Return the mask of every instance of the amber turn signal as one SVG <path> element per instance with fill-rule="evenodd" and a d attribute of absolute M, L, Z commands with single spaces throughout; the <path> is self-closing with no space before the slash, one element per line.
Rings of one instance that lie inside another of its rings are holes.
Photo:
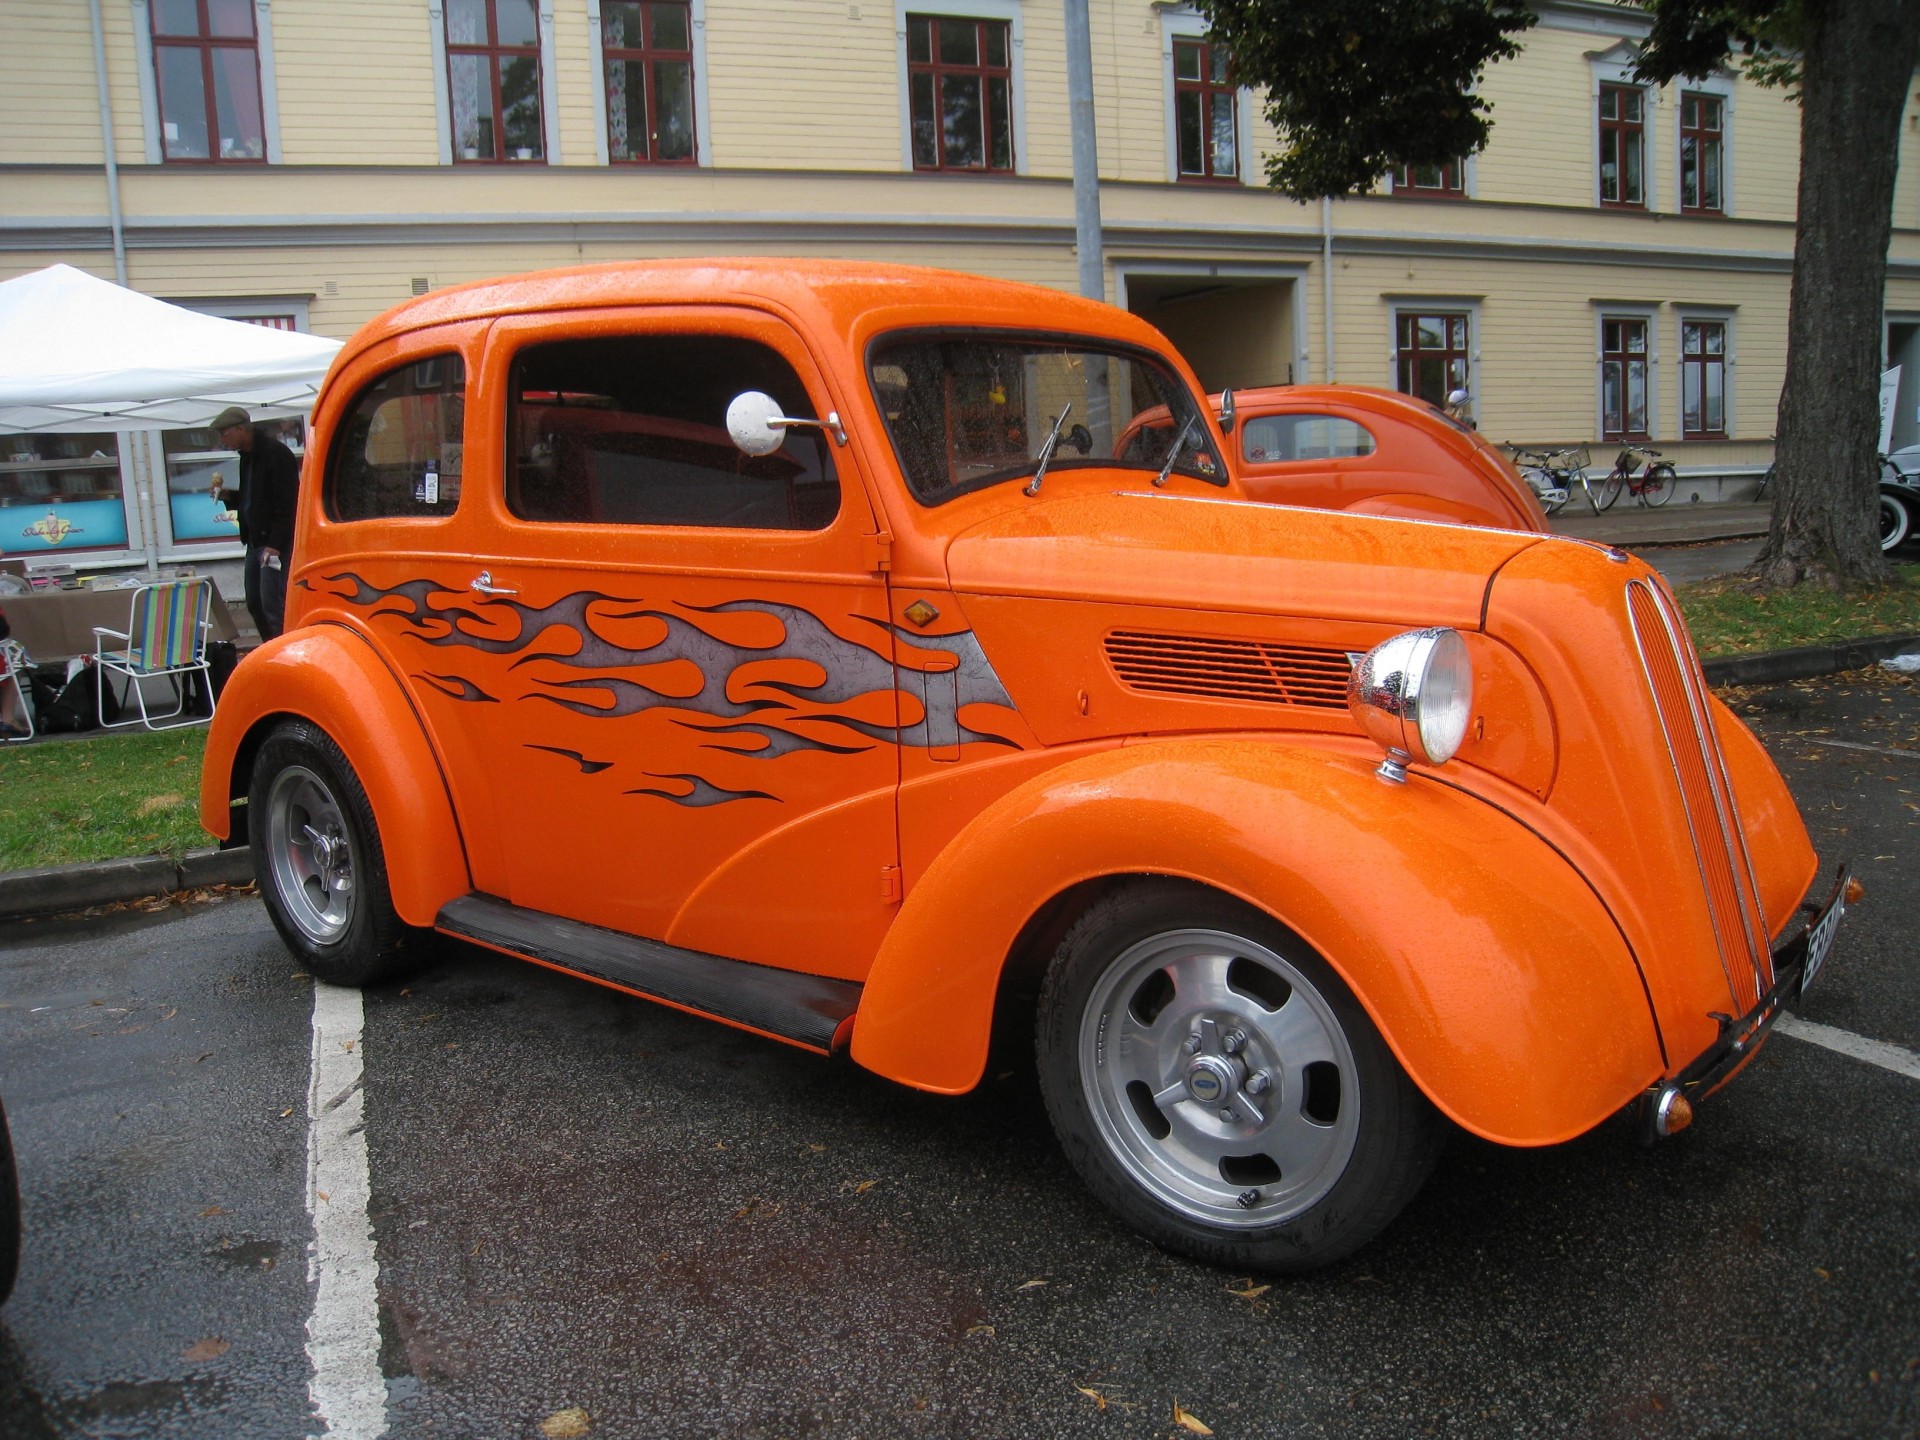
<path fill-rule="evenodd" d="M 1845 887 L 1844 896 L 1845 903 L 1849 906 L 1858 904 L 1864 895 L 1864 886 L 1857 877 L 1849 877 Z"/>
<path fill-rule="evenodd" d="M 1668 1085 L 1655 1096 L 1653 1103 L 1653 1127 L 1656 1135 L 1662 1138 L 1669 1137 L 1687 1128 L 1693 1121 L 1693 1108 L 1679 1085 Z"/>

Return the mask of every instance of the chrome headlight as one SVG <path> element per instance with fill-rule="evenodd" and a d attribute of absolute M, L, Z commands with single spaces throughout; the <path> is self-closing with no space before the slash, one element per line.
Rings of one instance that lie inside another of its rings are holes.
<path fill-rule="evenodd" d="M 1408 761 L 1439 765 L 1451 758 L 1464 738 L 1472 710 L 1472 669 L 1467 647 L 1458 632 L 1445 626 L 1402 633 L 1382 642 L 1358 660 L 1348 684 L 1348 706 L 1364 731 L 1388 753 L 1377 774 L 1384 780 L 1404 783 Z"/>

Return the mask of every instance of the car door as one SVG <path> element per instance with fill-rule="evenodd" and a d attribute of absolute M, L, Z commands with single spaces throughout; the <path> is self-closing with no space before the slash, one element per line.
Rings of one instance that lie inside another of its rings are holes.
<path fill-rule="evenodd" d="M 438 653 L 412 672 L 418 701 L 434 729 L 461 726 L 486 769 L 484 799 L 469 793 L 461 823 L 494 829 L 511 903 L 710 953 L 844 978 L 861 977 L 893 912 L 886 887 L 897 872 L 898 721 L 884 576 L 874 567 L 876 527 L 853 450 L 823 427 L 792 427 L 772 455 L 747 457 L 728 439 L 726 406 L 742 390 L 767 391 L 789 416 L 827 416 L 834 401 L 800 337 L 782 319 L 742 307 L 666 307 L 503 318 L 487 337 L 485 413 L 468 417 L 485 457 L 467 456 L 467 504 L 489 507 L 473 553 L 439 565 L 446 593 L 429 601 Z"/>

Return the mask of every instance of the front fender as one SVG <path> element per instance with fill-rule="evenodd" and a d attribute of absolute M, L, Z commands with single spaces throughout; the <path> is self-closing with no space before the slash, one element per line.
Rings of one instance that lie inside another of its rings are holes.
<path fill-rule="evenodd" d="M 252 751 L 275 722 L 288 717 L 304 718 L 324 730 L 346 755 L 368 796 L 379 829 L 394 909 L 408 925 L 431 926 L 442 904 L 472 889 L 466 854 L 439 763 L 400 685 L 365 640 L 346 627 L 322 624 L 291 631 L 247 654 L 220 695 L 207 738 L 201 780 L 202 827 L 225 841 L 232 833 L 231 803 L 247 793 Z"/>
<path fill-rule="evenodd" d="M 870 1069 L 921 1089 L 967 1091 L 983 1074 L 997 983 L 1021 927 L 1055 896 L 1082 882 L 1136 873 L 1185 877 L 1234 895 L 1288 925 L 1343 975 L 1411 1077 L 1444 1113 L 1475 1134 L 1507 1144 L 1550 1144 L 1584 1132 L 1626 1103 L 1663 1070 L 1661 1045 L 1639 968 L 1604 903 L 1557 852 L 1506 814 L 1470 795 L 1415 773 L 1405 785 L 1384 784 L 1371 773 L 1377 755 L 1341 740 L 1319 747 L 1238 738 L 1149 741 L 1074 759 L 1014 789 L 971 821 L 925 871 L 888 935 L 865 986 L 853 1033 L 852 1058 Z"/>

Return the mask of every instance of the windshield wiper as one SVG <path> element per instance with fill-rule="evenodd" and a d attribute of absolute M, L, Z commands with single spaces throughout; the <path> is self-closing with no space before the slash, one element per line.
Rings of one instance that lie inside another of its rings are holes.
<path fill-rule="evenodd" d="M 1025 495 L 1032 496 L 1038 493 L 1042 480 L 1056 448 L 1063 425 L 1072 407 L 1069 401 L 1057 417 L 1038 457 L 1035 471 L 1029 483 L 1024 489 Z"/>
<path fill-rule="evenodd" d="M 1167 482 L 1178 458 L 1182 452 L 1198 420 L 1198 415 L 1190 414 L 1172 444 L 1165 462 L 1152 483 L 1157 487 L 1163 487 Z"/>

